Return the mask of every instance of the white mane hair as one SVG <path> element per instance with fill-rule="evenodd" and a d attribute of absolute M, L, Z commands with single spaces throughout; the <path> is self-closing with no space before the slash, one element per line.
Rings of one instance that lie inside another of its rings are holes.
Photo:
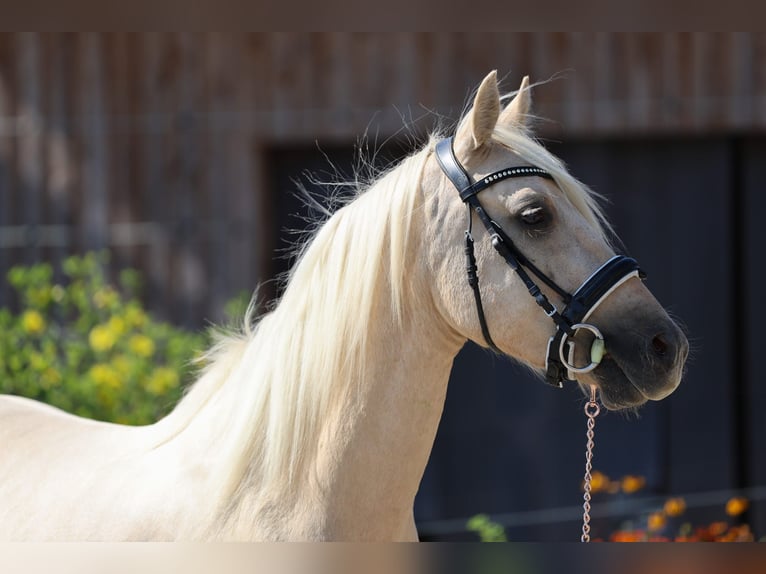
<path fill-rule="evenodd" d="M 300 251 L 278 305 L 252 326 L 253 303 L 248 310 L 242 334 L 222 334 L 201 360 L 207 365 L 199 379 L 167 419 L 164 443 L 179 433 L 204 411 L 217 411 L 219 419 L 212 426 L 220 468 L 215 496 L 221 501 L 231 497 L 246 474 L 254 472 L 261 491 L 277 497 L 297 480 L 305 479 L 303 464 L 315 444 L 321 421 L 339 396 L 349 391 L 348 385 L 363 386 L 366 359 L 373 351 L 367 338 L 374 303 L 387 296 L 395 321 L 405 321 L 404 301 L 411 299 L 404 273 L 412 262 L 404 261 L 410 236 L 423 169 L 435 143 L 432 139 L 427 145 L 378 178 L 326 221 Z"/>
<path fill-rule="evenodd" d="M 252 302 L 241 333 L 220 335 L 217 342 L 204 356 L 205 369 L 173 412 L 156 425 L 164 429 L 159 445 L 168 442 L 195 421 L 207 417 L 205 425 L 212 455 L 217 460 L 212 480 L 211 512 L 226 513 L 225 500 L 233 508 L 241 483 L 256 483 L 267 498 L 278 500 L 299 480 L 311 480 L 305 462 L 311 459 L 323 419 L 341 397 L 364 385 L 367 359 L 375 352 L 368 337 L 374 305 L 387 300 L 396 323 L 407 321 L 407 302 L 413 303 L 419 295 L 411 290 L 405 275 L 411 261 L 405 261 L 406 248 L 421 215 L 419 192 L 424 168 L 440 136 L 434 132 L 426 145 L 357 193 L 354 199 L 333 214 L 301 249 L 279 304 L 252 326 Z M 522 130 L 497 126 L 493 138 L 533 164 L 550 172 L 568 200 L 597 228 L 602 230 L 603 216 L 591 192 L 566 172 L 565 166 Z"/>

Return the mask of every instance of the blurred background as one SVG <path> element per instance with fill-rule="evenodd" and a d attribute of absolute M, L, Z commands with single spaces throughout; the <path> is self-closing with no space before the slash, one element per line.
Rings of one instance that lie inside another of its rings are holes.
<path fill-rule="evenodd" d="M 685 381 L 671 398 L 645 406 L 637 416 L 608 413 L 597 421 L 595 467 L 604 474 L 594 509 L 594 536 L 606 537 L 616 529 L 645 531 L 659 511 L 666 521 L 651 531 L 671 538 L 682 528 L 721 522 L 751 525 L 756 537 L 766 535 L 766 388 L 756 360 L 766 341 L 759 328 L 766 323 L 760 295 L 765 276 L 760 249 L 765 243 L 763 183 L 766 179 L 766 35 L 745 33 L 477 33 L 361 33 L 140 33 L 0 34 L 0 272 L 43 261 L 56 266 L 69 255 L 108 249 L 107 275 L 131 266 L 143 276 L 142 302 L 153 315 L 191 331 L 222 320 L 226 301 L 261 284 L 265 300 L 279 295 L 274 277 L 288 268 L 287 249 L 304 223 L 294 181 L 298 178 L 319 195 L 326 191 L 305 178 L 306 169 L 321 180 L 352 175 L 361 135 L 382 165 L 407 153 L 434 124 L 457 119 L 483 76 L 497 68 L 505 91 L 515 90 L 526 73 L 535 82 L 552 79 L 533 93 L 538 135 L 577 177 L 608 198 L 607 211 L 627 249 L 649 273 L 648 287 L 685 325 L 694 349 Z M 469 344 L 456 360 L 441 426 L 414 510 L 424 540 L 475 540 L 466 522 L 483 512 L 513 540 L 578 540 L 586 422 L 578 389 L 552 390 L 520 369 Z M 1 281 L 0 307 L 20 306 L 10 285 Z M 683 498 L 683 516 L 662 511 L 668 497 Z M 726 512 L 732 496 L 744 500 L 737 512 Z"/>

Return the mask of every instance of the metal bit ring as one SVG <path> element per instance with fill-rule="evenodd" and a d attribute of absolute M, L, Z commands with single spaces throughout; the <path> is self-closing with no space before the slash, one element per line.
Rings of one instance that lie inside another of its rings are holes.
<path fill-rule="evenodd" d="M 587 366 L 580 368 L 573 366 L 569 361 L 565 351 L 565 346 L 569 335 L 565 332 L 562 337 L 559 349 L 559 358 L 566 368 L 571 372 L 580 374 L 590 372 L 596 368 L 600 363 L 600 361 L 593 361 Z M 604 337 L 597 327 L 590 324 L 583 323 L 579 323 L 571 326 L 572 332 L 575 332 L 580 329 L 584 329 L 589 331 L 599 340 L 604 341 Z"/>

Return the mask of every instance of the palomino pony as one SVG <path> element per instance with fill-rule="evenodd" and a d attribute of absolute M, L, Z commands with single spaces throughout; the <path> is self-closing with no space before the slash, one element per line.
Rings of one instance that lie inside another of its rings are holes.
<path fill-rule="evenodd" d="M 278 306 L 238 336 L 225 337 L 208 353 L 208 366 L 172 413 L 149 427 L 128 427 L 85 420 L 25 399 L 5 396 L 0 406 L 0 538 L 10 540 L 417 540 L 412 506 L 440 421 L 452 361 L 467 339 L 490 346 L 542 372 L 555 384 L 574 377 L 585 390 L 596 384 L 603 404 L 615 410 L 665 398 L 679 384 L 687 351 L 686 338 L 638 278 L 637 263 L 615 256 L 606 238 L 604 220 L 592 194 L 528 134 L 529 87 L 526 79 L 510 103 L 502 109 L 495 72 L 486 77 L 452 139 L 435 138 L 381 177 L 330 218 L 303 249 Z M 471 285 L 465 280 L 465 250 L 473 260 Z"/>

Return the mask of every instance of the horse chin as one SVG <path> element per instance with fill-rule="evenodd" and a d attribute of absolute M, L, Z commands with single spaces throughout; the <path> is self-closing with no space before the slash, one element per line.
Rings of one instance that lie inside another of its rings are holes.
<path fill-rule="evenodd" d="M 600 402 L 609 410 L 618 411 L 616 410 L 634 409 L 641 406 L 649 400 L 629 376 L 612 357 L 606 356 L 590 377 L 596 377 L 595 383 L 599 390 Z M 588 384 L 582 385 L 585 391 Z"/>

